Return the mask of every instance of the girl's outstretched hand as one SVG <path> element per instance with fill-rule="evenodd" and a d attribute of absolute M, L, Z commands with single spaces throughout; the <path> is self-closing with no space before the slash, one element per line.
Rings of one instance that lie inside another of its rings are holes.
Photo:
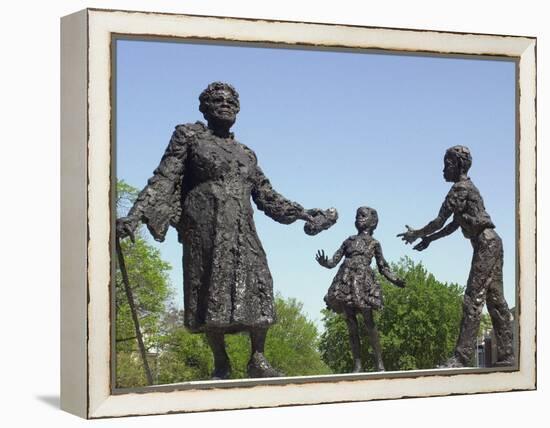
<path fill-rule="evenodd" d="M 326 267 L 327 267 L 328 263 L 328 257 L 325 255 L 324 250 L 318 250 L 318 251 L 315 258 L 316 258 L 316 260 L 321 266 Z"/>

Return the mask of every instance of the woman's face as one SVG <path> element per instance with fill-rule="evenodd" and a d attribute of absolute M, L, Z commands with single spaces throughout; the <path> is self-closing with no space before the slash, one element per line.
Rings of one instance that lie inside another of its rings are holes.
<path fill-rule="evenodd" d="M 229 124 L 230 126 L 235 122 L 237 113 L 239 112 L 239 103 L 229 90 L 220 90 L 215 92 L 214 92 L 206 104 L 206 109 L 205 116 L 208 121 L 213 121 L 217 123 Z"/>

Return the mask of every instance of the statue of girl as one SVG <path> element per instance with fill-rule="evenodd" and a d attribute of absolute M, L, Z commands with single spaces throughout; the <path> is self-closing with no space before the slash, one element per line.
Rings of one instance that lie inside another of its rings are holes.
<path fill-rule="evenodd" d="M 405 281 L 394 274 L 391 270 L 383 255 L 380 243 L 372 237 L 378 223 L 378 216 L 375 209 L 368 207 L 358 207 L 355 223 L 358 233 L 347 238 L 329 261 L 323 250 L 317 251 L 316 260 L 320 265 L 329 269 L 333 268 L 345 257 L 324 299 L 328 308 L 344 316 L 348 327 L 352 354 L 354 362 L 353 373 L 362 372 L 362 366 L 360 350 L 360 338 L 358 326 L 357 315 L 362 314 L 364 320 L 369 342 L 373 350 L 375 363 L 377 371 L 385 371 L 384 367 L 378 332 L 374 322 L 373 311 L 383 308 L 383 301 L 380 285 L 371 266 L 372 259 L 375 257 L 379 272 L 391 282 L 401 288 L 405 287 Z"/>

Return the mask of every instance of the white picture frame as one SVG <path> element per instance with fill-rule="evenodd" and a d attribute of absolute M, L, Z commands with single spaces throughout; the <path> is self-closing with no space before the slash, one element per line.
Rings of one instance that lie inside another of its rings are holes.
<path fill-rule="evenodd" d="M 274 406 L 308 404 L 535 389 L 536 383 L 536 38 L 527 37 L 381 28 L 153 13 L 87 9 L 62 18 L 62 128 L 61 285 L 62 305 L 61 328 L 61 405 L 64 410 L 85 418 L 97 418 Z M 273 381 L 254 379 L 217 382 L 211 381 L 189 382 L 184 385 L 152 386 L 136 392 L 118 393 L 112 389 L 111 291 L 113 231 L 112 188 L 112 45 L 114 37 L 121 34 L 129 36 L 291 45 L 314 47 L 362 49 L 386 52 L 416 52 L 429 55 L 494 56 L 513 58 L 517 65 L 517 248 L 518 296 L 516 317 L 521 330 L 518 339 L 518 368 L 510 370 L 473 371 L 469 369 L 412 371 L 367 375 L 339 375 L 320 377 L 283 378 Z"/>

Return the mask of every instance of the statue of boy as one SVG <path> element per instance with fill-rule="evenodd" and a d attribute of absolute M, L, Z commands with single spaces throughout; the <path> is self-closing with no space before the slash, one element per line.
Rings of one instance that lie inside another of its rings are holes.
<path fill-rule="evenodd" d="M 453 233 L 460 227 L 464 236 L 471 241 L 473 248 L 473 256 L 463 304 L 463 314 L 459 335 L 453 356 L 443 365 L 446 367 L 462 367 L 468 365 L 475 351 L 475 345 L 483 307 L 486 302 L 496 336 L 497 346 L 497 366 L 512 366 L 515 361 L 513 352 L 511 315 L 503 294 L 503 279 L 502 275 L 503 257 L 503 248 L 501 239 L 494 229 L 494 225 L 486 210 L 480 193 L 467 174 L 472 164 L 472 157 L 469 149 L 464 146 L 455 146 L 448 149 L 444 157 L 443 177 L 446 181 L 454 183 L 441 206 L 438 216 L 421 229 L 415 230 L 406 225 L 407 231 L 398 235 L 409 245 L 419 238 L 423 240 L 413 248 L 419 251 L 425 250 L 431 242 Z M 446 221 L 452 214 L 453 220 L 444 227 Z"/>
<path fill-rule="evenodd" d="M 288 200 L 275 191 L 258 165 L 254 152 L 246 146 L 236 141 L 230 130 L 240 109 L 238 93 L 231 85 L 214 81 L 200 95 L 200 109 L 208 124 L 201 123 L 178 125 L 158 166 L 126 217 L 117 220 L 117 237 L 132 236 L 139 224 L 144 223 L 156 241 L 163 241 L 169 226 L 174 227 L 184 248 L 184 319 L 186 327 L 193 333 L 204 332 L 214 355 L 214 379 L 228 379 L 232 368 L 225 348 L 224 334 L 248 331 L 251 339 L 251 355 L 247 368 L 250 377 L 272 377 L 282 375 L 270 365 L 263 355 L 267 329 L 276 322 L 272 279 L 264 252 L 254 225 L 251 198 L 259 209 L 277 222 L 289 224 L 297 220 L 305 220 L 307 234 L 315 234 L 331 226 L 338 219 L 336 210 L 305 209 L 299 204 Z"/>

